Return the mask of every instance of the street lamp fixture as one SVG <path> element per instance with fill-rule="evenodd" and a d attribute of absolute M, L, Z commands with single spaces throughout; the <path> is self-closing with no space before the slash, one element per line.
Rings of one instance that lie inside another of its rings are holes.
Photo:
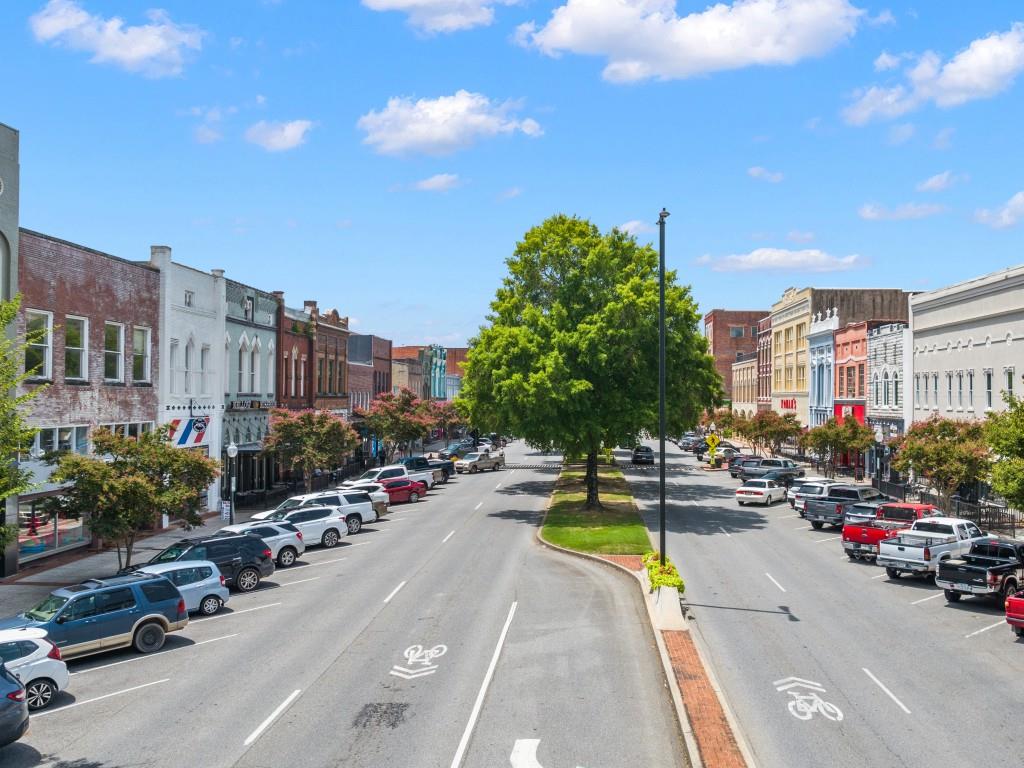
<path fill-rule="evenodd" d="M 666 423 L 666 330 L 665 307 L 665 226 L 669 213 L 664 207 L 658 217 L 659 237 L 659 410 L 659 446 L 660 450 L 659 467 L 659 522 L 660 528 L 659 537 L 660 565 L 664 568 L 666 561 L 666 481 L 665 458 Z"/>
<path fill-rule="evenodd" d="M 228 456 L 230 460 L 230 495 L 229 524 L 234 525 L 235 503 L 236 479 L 237 472 L 235 460 L 238 454 L 238 447 L 233 440 L 229 444 L 226 450 Z"/>

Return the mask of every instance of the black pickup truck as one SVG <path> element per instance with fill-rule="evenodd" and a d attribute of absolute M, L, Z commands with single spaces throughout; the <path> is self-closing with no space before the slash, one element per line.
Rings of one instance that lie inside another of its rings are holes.
<path fill-rule="evenodd" d="M 449 479 L 456 474 L 454 462 L 450 460 L 438 459 L 432 459 L 422 456 L 402 458 L 398 463 L 403 464 L 409 472 L 414 472 L 440 470 L 443 472 L 443 483 L 447 483 Z"/>
<path fill-rule="evenodd" d="M 979 595 L 992 597 L 1001 602 L 1015 593 L 1024 580 L 1024 542 L 1007 539 L 991 539 L 974 543 L 968 553 L 960 558 L 951 558 L 939 563 L 935 581 L 936 585 L 943 589 L 947 600 L 953 602 L 959 601 L 962 595 Z"/>

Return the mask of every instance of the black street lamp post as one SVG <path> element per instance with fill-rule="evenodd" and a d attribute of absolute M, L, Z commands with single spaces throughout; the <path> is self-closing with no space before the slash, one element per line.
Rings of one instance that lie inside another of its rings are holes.
<path fill-rule="evenodd" d="M 665 458 L 666 424 L 666 330 L 665 307 L 665 225 L 669 213 L 664 207 L 659 215 L 658 223 L 659 229 L 659 445 L 660 449 L 659 466 L 659 538 L 660 564 L 664 568 L 666 560 L 666 481 Z"/>

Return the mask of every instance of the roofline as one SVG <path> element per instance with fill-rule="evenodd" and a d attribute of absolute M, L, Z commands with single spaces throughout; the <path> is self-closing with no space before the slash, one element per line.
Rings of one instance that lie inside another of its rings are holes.
<path fill-rule="evenodd" d="M 44 239 L 53 242 L 65 245 L 130 265 L 146 269 L 153 272 L 159 273 L 160 269 L 152 265 L 147 261 L 142 261 L 132 260 L 121 257 L 70 241 L 23 227 L 19 227 L 19 233 L 24 233 Z"/>

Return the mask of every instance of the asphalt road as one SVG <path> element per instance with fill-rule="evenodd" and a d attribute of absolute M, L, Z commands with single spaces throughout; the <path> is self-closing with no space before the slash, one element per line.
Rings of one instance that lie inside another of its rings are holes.
<path fill-rule="evenodd" d="M 914 578 L 888 579 L 881 567 L 847 560 L 837 530 L 814 531 L 784 502 L 765 508 L 737 505 L 733 494 L 739 483 L 724 472 L 702 472 L 693 457 L 671 446 L 667 463 L 667 551 L 686 581 L 686 602 L 724 692 L 758 764 L 766 768 L 828 765 L 836 768 L 953 766 L 1016 767 L 1024 763 L 1017 719 L 1024 696 L 1024 643 L 1016 641 L 1003 619 L 1002 606 L 972 598 L 949 605 L 934 584 Z M 628 472 L 651 530 L 657 531 L 657 469 Z M 789 686 L 793 677 L 818 684 Z"/>
<path fill-rule="evenodd" d="M 28 737 L 0 753 L 3 768 L 53 764 L 78 768 L 318 766 L 425 768 L 520 766 L 524 768 L 614 768 L 685 765 L 682 744 L 640 597 L 628 580 L 602 566 L 552 552 L 533 540 L 556 470 L 551 466 L 462 476 L 418 504 L 395 506 L 391 515 L 331 550 L 311 549 L 297 567 L 277 571 L 256 593 L 234 597 L 217 617 L 193 620 L 185 631 L 171 636 L 164 651 L 147 657 L 123 651 L 74 662 L 71 690 L 49 710 L 34 717 Z M 507 451 L 509 461 L 536 464 L 551 460 L 514 445 Z"/>

